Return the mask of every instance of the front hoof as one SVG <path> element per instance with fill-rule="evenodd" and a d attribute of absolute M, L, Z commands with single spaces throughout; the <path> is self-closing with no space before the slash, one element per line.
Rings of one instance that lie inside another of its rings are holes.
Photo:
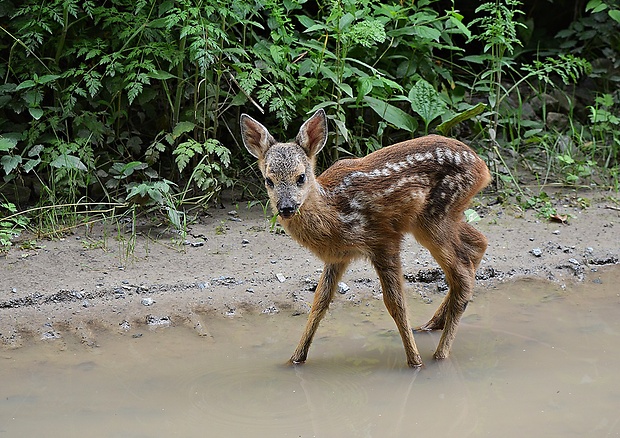
<path fill-rule="evenodd" d="M 433 356 L 435 360 L 443 360 L 447 358 L 449 354 L 447 353 L 436 351 Z"/>

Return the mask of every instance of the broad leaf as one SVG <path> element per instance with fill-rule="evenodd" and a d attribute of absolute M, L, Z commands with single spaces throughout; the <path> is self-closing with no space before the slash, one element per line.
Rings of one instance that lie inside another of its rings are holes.
<path fill-rule="evenodd" d="M 0 162 L 6 174 L 9 175 L 22 161 L 22 156 L 18 155 L 13 156 L 7 155 L 1 157 Z"/>
<path fill-rule="evenodd" d="M 436 118 L 444 114 L 447 110 L 447 104 L 440 98 L 439 94 L 431 84 L 421 78 L 411 89 L 408 96 L 413 110 L 424 120 L 426 127 Z"/>
<path fill-rule="evenodd" d="M 462 122 L 478 115 L 482 113 L 486 109 L 486 105 L 483 103 L 478 103 L 477 105 L 462 112 L 456 115 L 450 119 L 442 123 L 437 127 L 437 131 L 438 131 L 445 135 L 456 125 Z"/>
<path fill-rule="evenodd" d="M 11 150 L 15 147 L 17 143 L 17 139 L 14 138 L 0 137 L 0 152 L 7 152 Z"/>
<path fill-rule="evenodd" d="M 397 127 L 397 128 L 405 130 L 409 132 L 414 132 L 417 128 L 418 125 L 416 120 L 410 115 L 398 108 L 382 100 L 369 96 L 365 96 L 364 101 L 381 117 L 387 122 Z"/>
<path fill-rule="evenodd" d="M 74 169 L 82 171 L 87 171 L 87 168 L 78 157 L 71 155 L 67 154 L 63 154 L 58 157 L 50 163 L 50 166 L 57 168 L 63 168 Z"/>

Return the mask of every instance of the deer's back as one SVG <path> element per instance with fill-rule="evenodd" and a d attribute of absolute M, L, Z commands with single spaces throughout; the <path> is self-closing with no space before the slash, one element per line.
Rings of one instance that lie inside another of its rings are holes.
<path fill-rule="evenodd" d="M 486 164 L 466 145 L 456 140 L 434 135 L 430 135 L 383 148 L 362 158 L 340 160 L 316 179 L 341 212 L 341 216 L 345 222 L 349 219 L 358 220 L 364 216 L 376 220 L 385 217 L 393 221 L 395 217 L 406 216 L 413 219 L 422 215 L 428 218 L 449 213 L 461 214 L 473 196 L 489 183 L 490 177 Z"/>

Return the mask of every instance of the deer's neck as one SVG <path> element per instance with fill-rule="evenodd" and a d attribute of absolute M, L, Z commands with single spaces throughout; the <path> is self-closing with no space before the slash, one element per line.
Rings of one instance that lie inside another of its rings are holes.
<path fill-rule="evenodd" d="M 318 183 L 315 181 L 297 214 L 290 219 L 281 221 L 284 228 L 296 241 L 309 249 L 322 259 L 326 261 L 333 256 L 338 259 L 342 258 L 343 245 L 336 244 L 343 241 L 343 229 L 337 206 L 333 204 L 334 201 Z M 337 251 L 338 254 L 330 254 L 325 251 Z"/>

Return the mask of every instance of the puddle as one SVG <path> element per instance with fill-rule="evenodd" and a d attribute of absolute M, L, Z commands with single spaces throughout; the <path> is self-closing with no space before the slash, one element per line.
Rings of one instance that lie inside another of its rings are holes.
<path fill-rule="evenodd" d="M 593 274 L 584 284 L 565 290 L 545 282 L 521 281 L 484 293 L 472 302 L 460 327 L 450 360 L 435 363 L 431 356 L 441 333 L 415 335 L 427 367 L 417 371 L 406 368 L 404 353 L 397 331 L 379 300 L 367 306 L 340 306 L 330 312 L 320 327 L 305 366 L 285 367 L 306 319 L 285 314 L 213 320 L 209 338 L 201 338 L 181 327 L 145 329 L 142 337 L 110 335 L 98 338 L 98 349 L 64 343 L 61 352 L 55 339 L 16 350 L 0 352 L 0 436 L 125 437 L 179 436 L 236 437 L 402 437 L 412 435 L 450 437 L 572 437 L 620 435 L 620 322 L 619 269 Z M 418 300 L 409 303 L 413 323 L 419 323 L 431 316 L 438 302 L 428 306 Z"/>

